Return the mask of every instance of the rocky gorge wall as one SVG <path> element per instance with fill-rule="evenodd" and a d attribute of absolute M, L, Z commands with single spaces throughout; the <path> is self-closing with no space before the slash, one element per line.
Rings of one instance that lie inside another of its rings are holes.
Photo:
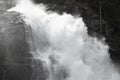
<path fill-rule="evenodd" d="M 0 80 L 31 80 L 44 80 L 43 76 L 44 74 L 40 76 L 37 74 L 39 74 L 43 71 L 41 63 L 38 63 L 37 60 L 33 60 L 32 58 L 32 54 L 30 54 L 29 43 L 28 45 L 27 38 L 28 38 L 27 35 L 26 29 L 27 30 L 25 26 L 26 26 L 22 20 L 22 19 L 19 18 L 19 13 L 13 12 L 8 12 L 6 11 L 15 5 L 13 0 L 0 0 Z"/>

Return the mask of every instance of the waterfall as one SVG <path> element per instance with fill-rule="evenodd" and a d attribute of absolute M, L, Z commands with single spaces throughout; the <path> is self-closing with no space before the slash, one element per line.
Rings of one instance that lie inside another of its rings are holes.
<path fill-rule="evenodd" d="M 104 39 L 99 40 L 96 38 L 90 37 L 87 32 L 87 28 L 84 22 L 83 21 L 82 17 L 78 16 L 73 16 L 70 14 L 64 13 L 61 15 L 55 12 L 51 11 L 46 11 L 47 7 L 43 4 L 36 5 L 29 0 L 21 0 L 17 2 L 16 6 L 8 10 L 9 11 L 14 11 L 18 12 L 22 15 L 21 16 L 28 26 L 30 26 L 32 30 L 32 39 L 30 43 L 32 48 L 30 49 L 35 48 L 29 52 L 33 54 L 33 59 L 39 59 L 45 63 L 44 66 L 49 72 L 48 76 L 49 74 L 48 80 L 120 80 L 120 76 L 119 73 L 114 66 L 111 61 L 109 57 L 108 49 L 109 49 L 108 45 L 104 42 Z"/>

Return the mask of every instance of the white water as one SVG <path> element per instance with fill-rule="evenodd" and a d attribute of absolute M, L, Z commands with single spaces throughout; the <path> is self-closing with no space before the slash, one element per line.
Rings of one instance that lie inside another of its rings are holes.
<path fill-rule="evenodd" d="M 87 33 L 87 28 L 84 23 L 81 17 L 75 17 L 69 14 L 64 13 L 63 15 L 60 15 L 54 12 L 50 11 L 46 11 L 46 7 L 43 4 L 37 5 L 34 4 L 28 0 L 20 0 L 15 7 L 9 10 L 10 11 L 15 11 L 21 13 L 22 17 L 26 23 L 27 25 L 31 26 L 32 30 L 32 33 L 34 36 L 31 43 L 31 48 L 36 48 L 30 52 L 33 54 L 34 58 L 40 59 L 46 63 L 45 69 L 47 67 L 49 71 L 49 75 L 48 80 L 120 80 L 120 76 L 119 74 L 112 63 L 109 57 L 108 51 L 108 47 L 104 42 L 104 40 L 99 40 L 95 38 L 90 37 Z"/>

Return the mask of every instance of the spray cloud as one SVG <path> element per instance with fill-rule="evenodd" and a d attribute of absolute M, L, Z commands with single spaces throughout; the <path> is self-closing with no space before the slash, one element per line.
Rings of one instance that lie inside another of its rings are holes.
<path fill-rule="evenodd" d="M 49 75 L 48 80 L 120 80 L 120 76 L 118 72 L 116 70 L 113 64 L 111 63 L 108 52 L 109 47 L 100 40 L 99 39 L 90 37 L 87 33 L 87 28 L 81 17 L 75 17 L 69 14 L 65 13 L 61 15 L 57 13 L 50 11 L 46 11 L 46 6 L 42 4 L 37 5 L 33 4 L 30 0 L 22 0 L 18 1 L 17 5 L 9 10 L 7 11 L 15 11 L 21 13 L 22 18 L 23 18 L 27 25 L 31 26 L 34 40 L 32 43 L 34 43 L 36 50 L 32 51 L 33 53 L 34 58 L 40 59 L 46 63 L 46 67 L 47 67 L 49 71 Z"/>

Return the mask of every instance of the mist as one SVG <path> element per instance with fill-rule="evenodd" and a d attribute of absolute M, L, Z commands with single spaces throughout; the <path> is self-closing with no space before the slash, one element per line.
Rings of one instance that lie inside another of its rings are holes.
<path fill-rule="evenodd" d="M 32 38 L 30 38 L 31 51 L 29 52 L 33 55 L 33 59 L 39 59 L 43 61 L 44 68 L 48 70 L 49 74 L 47 79 L 50 80 L 120 80 L 120 74 L 112 63 L 108 52 L 109 46 L 105 43 L 105 39 L 104 38 L 100 40 L 94 37 L 89 36 L 87 32 L 87 28 L 81 16 L 74 16 L 70 14 L 64 13 L 61 15 L 58 13 L 51 11 L 47 11 L 47 6 L 41 3 L 42 4 L 37 5 L 33 3 L 29 0 L 21 0 L 17 2 L 16 6 L 8 10 L 9 12 L 13 11 L 17 12 L 21 14 L 20 17 L 24 20 L 27 25 L 31 27 L 32 31 Z"/>

